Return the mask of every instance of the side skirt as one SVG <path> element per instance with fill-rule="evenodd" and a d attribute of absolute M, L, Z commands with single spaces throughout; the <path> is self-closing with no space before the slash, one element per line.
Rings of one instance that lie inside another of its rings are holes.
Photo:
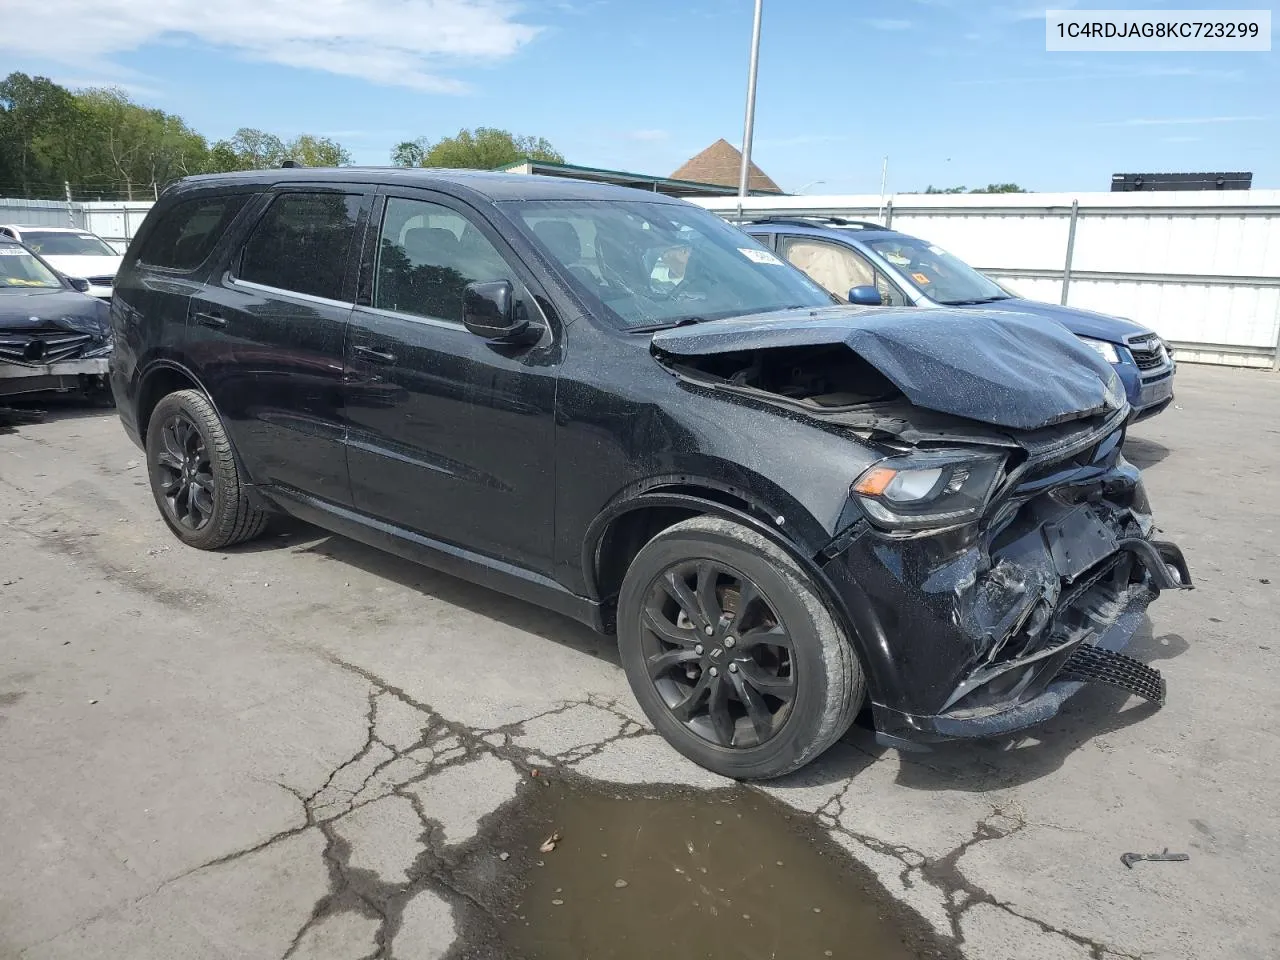
<path fill-rule="evenodd" d="M 606 632 L 603 607 L 599 602 L 574 594 L 557 582 L 532 571 L 433 539 L 289 488 L 274 486 L 255 488 L 256 492 L 272 501 L 284 512 L 338 534 L 460 578 L 552 610 L 584 624 L 601 633 Z"/>

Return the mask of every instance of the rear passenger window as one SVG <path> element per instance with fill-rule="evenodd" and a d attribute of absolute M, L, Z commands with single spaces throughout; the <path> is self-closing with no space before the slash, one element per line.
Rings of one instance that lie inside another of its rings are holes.
<path fill-rule="evenodd" d="M 279 289 L 335 300 L 340 299 L 348 258 L 355 236 L 361 197 L 357 194 L 323 193 L 285 193 L 276 198 L 246 243 L 237 273 L 237 279 Z"/>
<path fill-rule="evenodd" d="M 436 203 L 389 197 L 380 234 L 373 307 L 462 323 L 463 288 L 470 282 L 513 279 L 513 274 L 500 254 L 475 226 L 455 211 Z"/>
<path fill-rule="evenodd" d="M 176 204 L 166 212 L 144 240 L 138 254 L 138 261 L 151 266 L 179 270 L 190 270 L 200 265 L 208 256 L 228 225 L 245 205 L 250 196 L 242 194 L 190 200 Z"/>

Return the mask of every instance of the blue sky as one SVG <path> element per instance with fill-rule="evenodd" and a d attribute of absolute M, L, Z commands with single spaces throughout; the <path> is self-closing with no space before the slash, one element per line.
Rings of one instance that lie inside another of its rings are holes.
<path fill-rule="evenodd" d="M 572 162 L 664 174 L 719 137 L 740 141 L 753 0 L 165 0 L 8 0 L 0 47 L 0 74 L 14 69 L 45 74 L 70 85 L 117 84 L 140 100 L 179 115 L 212 139 L 248 125 L 287 135 L 308 132 L 330 135 L 349 147 L 358 163 L 385 163 L 394 142 L 485 124 L 548 137 Z M 1256 187 L 1280 187 L 1280 53 L 1078 54 L 1044 52 L 1043 7 L 969 0 L 765 0 L 755 159 L 787 191 L 878 192 L 882 156 L 889 155 L 890 191 L 1014 181 L 1036 190 L 1106 190 L 1113 171 L 1252 170 Z M 1195 8 L 1207 3 L 1153 4 L 1144 7 Z"/>

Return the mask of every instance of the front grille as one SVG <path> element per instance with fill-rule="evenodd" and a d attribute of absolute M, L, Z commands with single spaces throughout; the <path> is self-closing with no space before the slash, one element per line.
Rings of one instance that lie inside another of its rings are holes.
<path fill-rule="evenodd" d="M 1134 339 L 1128 343 L 1128 348 L 1140 370 L 1149 370 L 1159 368 L 1167 363 L 1167 354 L 1162 342 L 1155 335 Z"/>
<path fill-rule="evenodd" d="M 87 334 L 50 331 L 19 334 L 0 334 L 0 360 L 27 365 L 42 365 L 77 358 L 90 346 L 94 338 Z"/>
<path fill-rule="evenodd" d="M 108 275 L 106 276 L 96 276 L 88 277 L 87 279 L 90 284 L 94 286 L 112 286 L 114 281 L 114 275 Z"/>

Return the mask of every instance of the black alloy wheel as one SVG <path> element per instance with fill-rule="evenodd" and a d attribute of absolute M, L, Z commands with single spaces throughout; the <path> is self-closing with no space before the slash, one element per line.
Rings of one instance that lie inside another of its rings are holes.
<path fill-rule="evenodd" d="M 179 411 L 170 416 L 161 426 L 160 440 L 161 446 L 156 458 L 159 475 L 158 480 L 166 509 L 174 522 L 191 531 L 200 531 L 211 521 L 215 507 L 216 488 L 207 445 L 198 428 L 184 412 Z"/>
<path fill-rule="evenodd" d="M 720 747 L 737 748 L 761 745 L 773 737 L 785 722 L 797 690 L 792 639 L 785 625 L 757 584 L 734 568 L 715 561 L 702 559 L 677 563 L 661 573 L 651 585 L 642 616 L 642 648 L 651 681 L 672 715 L 694 734 Z"/>
<path fill-rule="evenodd" d="M 652 724 L 680 753 L 713 772 L 736 779 L 769 779 L 798 769 L 833 744 L 849 726 L 865 698 L 867 682 L 853 649 L 818 585 L 783 545 L 727 517 L 698 516 L 674 524 L 655 535 L 632 559 L 617 599 L 617 625 L 620 656 L 634 695 Z"/>
<path fill-rule="evenodd" d="M 190 389 L 170 393 L 159 401 L 147 421 L 145 440 L 150 486 L 160 514 L 171 531 L 186 544 L 204 550 L 219 549 L 254 538 L 264 531 L 269 515 L 251 497 L 220 416 L 207 396 L 198 390 Z"/>

